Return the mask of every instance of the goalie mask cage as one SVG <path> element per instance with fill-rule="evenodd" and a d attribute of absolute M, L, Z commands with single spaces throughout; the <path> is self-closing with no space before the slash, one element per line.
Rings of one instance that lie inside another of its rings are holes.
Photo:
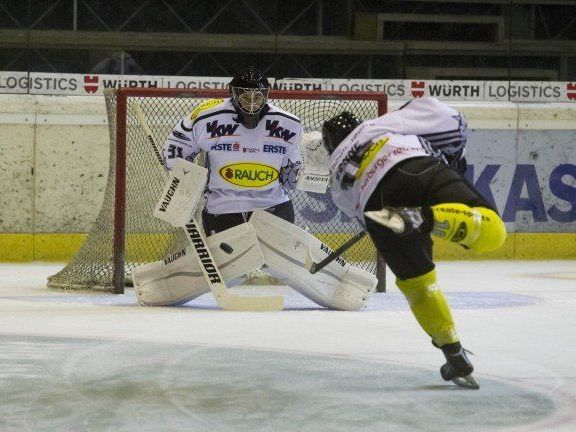
<path fill-rule="evenodd" d="M 110 160 L 108 178 L 102 207 L 81 248 L 62 270 L 48 279 L 48 286 L 52 288 L 123 293 L 125 284 L 134 268 L 144 263 L 161 260 L 171 253 L 183 249 L 187 244 L 184 236 L 176 229 L 152 216 L 153 209 L 163 189 L 165 180 L 155 166 L 158 162 L 134 111 L 135 103 L 144 114 L 156 142 L 161 146 L 178 121 L 207 99 L 228 97 L 228 90 L 132 88 L 105 89 L 105 97 L 110 131 Z M 363 119 L 374 118 L 387 112 L 386 95 L 379 93 L 361 92 L 307 91 L 292 91 L 272 90 L 269 95 L 269 102 L 296 115 L 301 119 L 305 132 L 320 131 L 324 121 L 346 110 Z M 362 229 L 357 222 L 347 217 L 336 208 L 330 197 L 330 191 L 322 194 L 294 190 L 289 192 L 294 205 L 297 225 L 307 230 L 332 248 L 336 248 Z M 377 253 L 371 241 L 367 235 L 363 240 L 347 251 L 343 258 L 373 273 L 377 271 Z"/>

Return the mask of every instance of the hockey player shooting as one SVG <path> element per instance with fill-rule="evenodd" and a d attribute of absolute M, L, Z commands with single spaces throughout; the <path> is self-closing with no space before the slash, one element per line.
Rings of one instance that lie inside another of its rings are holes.
<path fill-rule="evenodd" d="M 433 245 L 431 236 L 458 243 L 467 249 L 483 252 L 495 250 L 503 244 L 506 236 L 505 226 L 496 211 L 461 174 L 467 165 L 464 156 L 467 134 L 466 120 L 461 114 L 434 98 L 424 98 L 411 101 L 400 109 L 372 120 L 362 121 L 346 111 L 324 123 L 322 136 L 327 150 L 330 154 L 331 191 L 334 202 L 343 212 L 365 225 L 377 248 L 396 277 L 397 285 L 406 298 L 416 319 L 435 345 L 442 350 L 446 360 L 440 371 L 443 379 L 468 388 L 479 388 L 472 376 L 473 367 L 459 341 L 448 303 L 436 283 L 435 265 L 432 258 Z"/>
<path fill-rule="evenodd" d="M 202 213 L 204 232 L 209 236 L 206 244 L 225 280 L 236 278 L 266 265 L 266 270 L 320 305 L 333 309 L 356 310 L 364 306 L 376 283 L 374 276 L 339 259 L 314 276 L 306 270 L 306 260 L 311 256 L 322 260 L 327 254 L 327 248 L 317 239 L 294 225 L 294 209 L 285 189 L 295 187 L 301 163 L 300 148 L 302 127 L 297 117 L 267 102 L 269 82 L 256 68 L 250 67 L 236 75 L 229 84 L 231 98 L 207 101 L 179 122 L 166 140 L 164 147 L 164 160 L 171 174 L 155 212 L 156 216 L 176 226 L 184 225 L 200 191 L 204 190 L 205 206 Z M 209 291 L 198 261 L 189 256 L 188 250 L 182 250 L 162 261 L 142 266 L 134 271 L 133 278 L 140 305 L 173 305 L 185 303 Z M 201 150 L 205 151 L 209 172 L 206 187 L 197 167 L 188 166 Z"/>

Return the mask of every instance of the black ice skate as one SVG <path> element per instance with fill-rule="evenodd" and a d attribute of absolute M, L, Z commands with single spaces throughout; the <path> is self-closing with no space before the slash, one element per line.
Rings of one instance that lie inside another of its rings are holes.
<path fill-rule="evenodd" d="M 479 385 L 472 375 L 474 369 L 467 356 L 466 351 L 459 342 L 448 344 L 440 347 L 447 361 L 448 362 L 441 367 L 440 372 L 443 379 L 447 381 L 452 381 L 459 386 L 472 389 L 479 389 Z"/>
<path fill-rule="evenodd" d="M 380 210 L 372 211 L 367 211 L 364 213 L 366 217 L 379 224 L 389 229 L 396 234 L 401 235 L 406 235 L 420 230 L 424 222 L 423 212 L 421 207 L 385 207 Z"/>

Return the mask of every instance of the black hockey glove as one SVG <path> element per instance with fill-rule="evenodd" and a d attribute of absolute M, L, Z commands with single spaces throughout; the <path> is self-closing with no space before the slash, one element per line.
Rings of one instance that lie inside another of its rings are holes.
<path fill-rule="evenodd" d="M 467 162 L 465 157 L 455 158 L 451 159 L 450 157 L 446 156 L 446 158 L 450 166 L 460 174 L 462 175 L 466 172 L 467 166 Z"/>

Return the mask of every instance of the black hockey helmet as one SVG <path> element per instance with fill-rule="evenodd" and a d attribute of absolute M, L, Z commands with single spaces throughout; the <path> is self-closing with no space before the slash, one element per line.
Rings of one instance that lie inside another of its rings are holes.
<path fill-rule="evenodd" d="M 324 145 L 330 155 L 336 148 L 362 121 L 351 113 L 347 111 L 343 111 L 342 113 L 324 122 L 322 129 L 322 134 Z"/>
<path fill-rule="evenodd" d="M 266 105 L 270 85 L 267 79 L 259 70 L 252 66 L 250 66 L 235 75 L 229 84 L 229 88 L 231 99 L 235 107 L 239 114 L 239 120 L 246 128 L 251 129 L 256 127 L 260 118 L 262 111 Z"/>

